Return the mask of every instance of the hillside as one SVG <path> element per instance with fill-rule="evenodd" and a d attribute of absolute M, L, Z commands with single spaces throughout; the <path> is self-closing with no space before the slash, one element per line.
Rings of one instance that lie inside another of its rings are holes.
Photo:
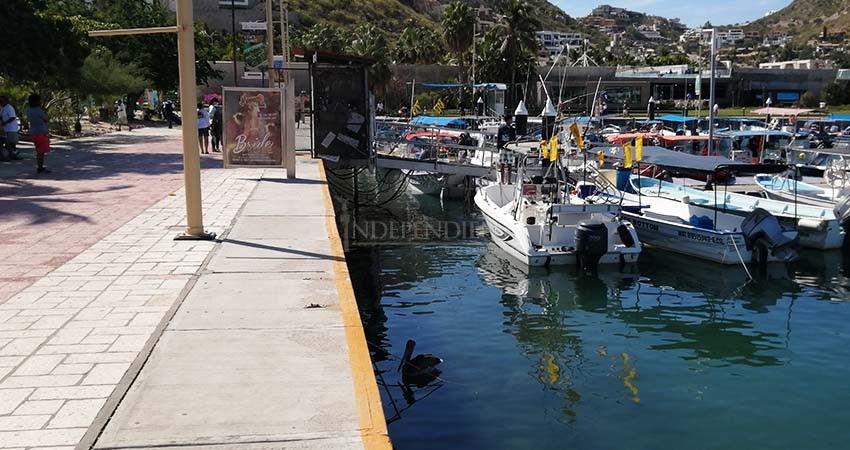
<path fill-rule="evenodd" d="M 850 34 L 850 0 L 796 0 L 785 8 L 751 23 L 745 27 L 748 31 L 771 32 L 786 32 L 793 36 L 794 43 L 803 43 L 822 34 L 825 26 L 829 35 L 844 33 Z"/>
<path fill-rule="evenodd" d="M 318 22 L 328 22 L 347 27 L 352 27 L 364 22 L 368 22 L 390 32 L 399 32 L 407 26 L 435 28 L 439 26 L 442 9 L 450 0 L 290 0 L 291 21 L 296 25 L 309 26 Z M 585 33 L 592 42 L 597 43 L 608 41 L 600 33 L 583 25 L 556 6 L 545 0 L 525 0 L 531 4 L 542 29 L 554 31 L 576 31 Z M 495 10 L 499 0 L 473 0 L 468 3 L 474 7 L 485 7 Z"/>

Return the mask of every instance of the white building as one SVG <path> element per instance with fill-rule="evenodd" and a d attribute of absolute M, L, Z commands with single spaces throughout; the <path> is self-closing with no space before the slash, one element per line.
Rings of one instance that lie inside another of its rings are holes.
<path fill-rule="evenodd" d="M 643 25 L 637 26 L 637 31 L 647 39 L 656 40 L 660 40 L 665 38 L 661 34 L 657 29 L 656 25 L 649 26 Z"/>
<path fill-rule="evenodd" d="M 798 60 L 764 63 L 759 64 L 759 69 L 793 69 L 800 70 L 823 69 L 829 69 L 833 68 L 833 63 L 830 61 L 815 59 L 807 59 L 805 60 Z"/>
<path fill-rule="evenodd" d="M 539 31 L 535 33 L 540 49 L 540 56 L 553 58 L 559 54 L 565 46 L 577 47 L 583 45 L 583 37 L 581 33 L 569 33 L 549 31 Z"/>

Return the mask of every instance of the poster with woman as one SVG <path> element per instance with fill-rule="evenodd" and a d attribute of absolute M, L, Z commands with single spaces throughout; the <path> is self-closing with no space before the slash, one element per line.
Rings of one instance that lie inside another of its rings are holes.
<path fill-rule="evenodd" d="M 260 166 L 275 167 L 283 167 L 282 126 L 282 91 L 277 89 L 249 88 L 225 88 L 223 106 L 223 140 L 225 167 L 237 167 L 241 166 L 256 167 Z"/>

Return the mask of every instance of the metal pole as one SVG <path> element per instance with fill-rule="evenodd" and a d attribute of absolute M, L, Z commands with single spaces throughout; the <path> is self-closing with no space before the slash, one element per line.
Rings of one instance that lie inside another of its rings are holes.
<path fill-rule="evenodd" d="M 273 20 L 273 0 L 265 0 L 266 28 L 266 45 L 267 67 L 268 77 L 269 81 L 268 86 L 269 88 L 273 87 L 274 55 L 274 44 L 273 33 L 274 29 Z"/>
<path fill-rule="evenodd" d="M 284 90 L 283 96 L 285 104 L 286 118 L 284 130 L 285 130 L 285 165 L 287 173 L 287 178 L 292 179 L 296 178 L 296 153 L 294 117 L 295 97 L 294 82 L 289 69 L 290 57 L 289 53 L 288 8 L 285 4 L 286 0 L 280 0 L 279 7 L 281 34 L 283 64 L 282 77 L 284 84 Z M 310 125 L 312 131 L 314 124 L 311 113 L 311 121 Z M 302 105 L 302 115 L 303 113 L 303 98 L 299 98 L 299 101 Z M 311 131 L 311 141 L 314 133 Z M 311 92 L 311 102 L 313 97 Z"/>
<path fill-rule="evenodd" d="M 177 9 L 176 14 L 177 26 L 180 93 L 182 122 L 182 134 L 187 226 L 184 237 L 203 238 L 208 237 L 204 232 L 202 210 L 200 163 L 198 136 L 196 125 L 198 119 L 196 105 L 197 101 L 193 13 L 193 2 L 189 0 L 176 1 Z"/>
<path fill-rule="evenodd" d="M 235 5 L 235 0 L 231 0 L 231 39 L 232 55 L 233 77 L 233 83 L 235 87 L 238 87 L 238 75 L 237 77 L 238 70 L 237 66 L 236 33 Z M 175 3 L 180 3 L 179 0 Z"/>
<path fill-rule="evenodd" d="M 477 29 L 478 13 L 478 9 L 473 9 L 475 15 L 473 25 L 473 32 L 472 55 L 472 71 L 471 82 L 473 98 L 474 100 L 475 94 L 474 87 L 476 83 L 476 47 Z"/>
<path fill-rule="evenodd" d="M 709 155 L 713 155 L 715 120 L 715 110 L 714 106 L 716 103 L 715 82 L 716 74 L 716 52 L 717 48 L 716 41 L 716 29 L 711 29 L 710 78 L 710 98 L 709 129 L 709 136 L 708 149 Z"/>

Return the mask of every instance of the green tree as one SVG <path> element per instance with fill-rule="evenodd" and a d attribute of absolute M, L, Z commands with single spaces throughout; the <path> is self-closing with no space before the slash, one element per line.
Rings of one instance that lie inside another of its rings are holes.
<path fill-rule="evenodd" d="M 306 30 L 300 37 L 301 44 L 306 48 L 336 52 L 343 52 L 348 45 L 350 40 L 346 37 L 346 33 L 339 27 L 335 25 L 327 23 L 319 23 Z"/>
<path fill-rule="evenodd" d="M 80 70 L 80 77 L 74 81 L 74 89 L 82 96 L 112 96 L 123 95 L 129 92 L 136 92 L 144 90 L 151 82 L 143 77 L 139 68 L 132 64 L 125 64 L 116 59 L 108 49 L 100 48 L 92 52 L 85 60 Z"/>
<path fill-rule="evenodd" d="M 833 106 L 842 105 L 848 102 L 848 90 L 846 85 L 837 82 L 833 82 L 824 87 L 821 92 L 821 99 L 829 105 Z"/>
<path fill-rule="evenodd" d="M 516 86 L 516 75 L 518 70 L 522 73 L 526 73 L 532 68 L 528 64 L 528 54 L 535 55 L 537 51 L 537 42 L 535 36 L 535 32 L 540 29 L 540 23 L 532 14 L 531 6 L 524 0 L 507 0 L 501 4 L 500 12 L 502 17 L 496 28 L 501 32 L 502 38 L 501 51 L 508 63 L 511 70 L 511 82 L 510 89 L 512 101 L 511 108 L 517 103 Z"/>
<path fill-rule="evenodd" d="M 26 0 L 3 0 L 3 7 L 0 16 L 0 45 L 5 49 L 0 66 L 0 76 L 14 82 L 36 84 L 42 86 L 59 86 L 66 80 L 75 76 L 89 51 L 85 34 L 75 27 L 74 18 L 42 12 L 43 3 Z"/>
<path fill-rule="evenodd" d="M 406 64 L 433 64 L 439 61 L 445 54 L 441 39 L 430 29 L 418 27 L 407 27 L 400 34 L 395 46 L 393 53 L 395 63 Z"/>
<path fill-rule="evenodd" d="M 807 108 L 815 108 L 819 106 L 819 99 L 814 93 L 810 91 L 806 91 L 800 98 L 800 105 Z"/>
<path fill-rule="evenodd" d="M 463 82 L 465 70 L 465 55 L 471 47 L 473 43 L 475 18 L 471 9 L 467 4 L 457 0 L 452 0 L 444 10 L 441 23 L 443 35 L 448 50 L 452 52 L 459 67 L 460 74 L 459 79 Z"/>
<path fill-rule="evenodd" d="M 386 85 L 392 77 L 392 73 L 389 67 L 389 49 L 387 41 L 383 31 L 371 24 L 361 24 L 353 31 L 354 39 L 347 50 L 354 55 L 372 58 L 376 61 L 369 70 L 369 78 L 375 90 L 383 92 Z"/>

